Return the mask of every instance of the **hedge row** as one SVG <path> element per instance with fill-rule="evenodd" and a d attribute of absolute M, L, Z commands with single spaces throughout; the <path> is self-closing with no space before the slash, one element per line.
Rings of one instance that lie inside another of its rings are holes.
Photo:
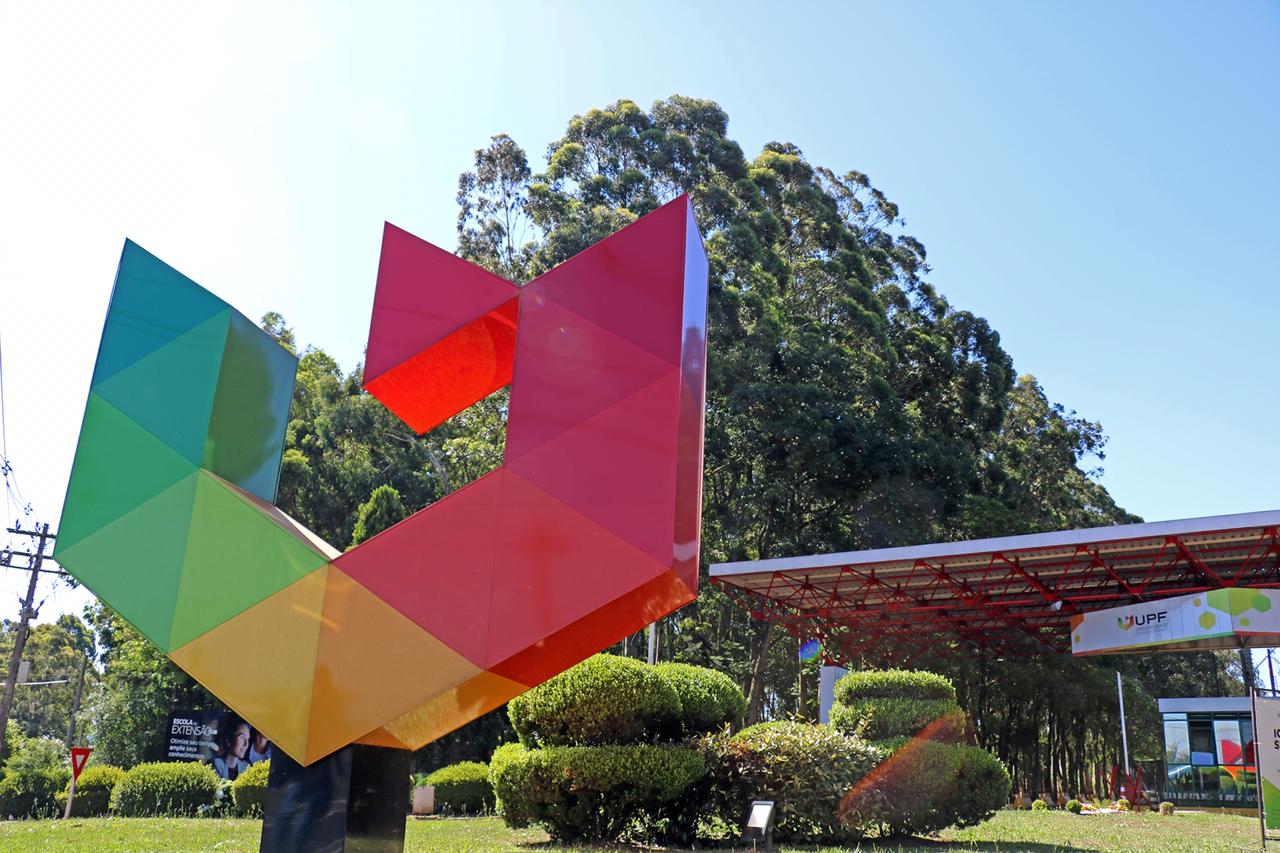
<path fill-rule="evenodd" d="M 122 816 L 195 816 L 223 810 L 234 803 L 234 810 L 242 815 L 261 815 L 270 762 L 256 763 L 229 785 L 221 780 L 209 766 L 195 763 L 176 762 L 141 764 L 127 771 L 108 765 L 91 765 L 85 768 L 76 783 L 71 815 L 78 817 L 102 816 L 112 813 Z M 0 818 L 37 818 L 61 816 L 65 811 L 70 792 L 70 771 L 61 767 L 27 770 L 8 770 L 0 781 Z"/>
<path fill-rule="evenodd" d="M 11 818 L 38 818 L 61 816 L 57 796 L 70 779 L 70 771 L 65 768 L 57 767 L 7 772 L 0 782 L 0 816 Z"/>
<path fill-rule="evenodd" d="M 220 789 L 220 778 L 212 768 L 203 763 L 148 763 L 136 765 L 126 772 L 112 793 L 112 810 L 121 816 L 130 817 L 155 816 L 196 816 L 213 808 Z"/>

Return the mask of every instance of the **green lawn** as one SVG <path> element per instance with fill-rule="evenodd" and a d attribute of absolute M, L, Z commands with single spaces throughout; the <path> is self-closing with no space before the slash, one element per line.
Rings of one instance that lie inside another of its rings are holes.
<path fill-rule="evenodd" d="M 1166 818 L 1151 814 L 1077 816 L 1059 812 L 1005 812 L 977 828 L 944 832 L 942 840 L 919 840 L 911 843 L 865 844 L 859 850 L 906 851 L 984 850 L 989 851 L 1158 851 L 1162 853 L 1190 853 L 1202 851 L 1259 851 L 1257 820 L 1243 817 L 1181 813 Z M 127 853 L 166 851 L 233 853 L 256 851 L 260 822 L 247 820 L 139 819 L 111 819 L 0 822 L 0 853 Z M 415 853 L 444 850 L 454 853 L 557 853 L 566 849 L 550 845 L 545 834 L 534 830 L 511 831 L 497 818 L 442 820 L 412 820 L 408 827 L 406 849 Z M 834 853 L 840 848 L 823 848 L 824 853 Z M 781 851 L 808 849 L 783 847 Z"/>

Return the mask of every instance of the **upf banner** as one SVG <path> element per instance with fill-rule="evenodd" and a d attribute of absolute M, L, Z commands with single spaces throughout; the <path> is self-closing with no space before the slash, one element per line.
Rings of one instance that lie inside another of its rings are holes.
<path fill-rule="evenodd" d="M 1259 767 L 1260 788 L 1266 829 L 1280 829 L 1280 697 L 1266 697 L 1254 694 L 1255 746 Z"/>
<path fill-rule="evenodd" d="M 1280 634 L 1280 591 L 1240 587 L 1222 589 L 1074 615 L 1072 619 L 1072 653 L 1078 655 L 1122 652 L 1153 647 L 1208 648 L 1223 645 L 1212 641 L 1237 635 Z"/>

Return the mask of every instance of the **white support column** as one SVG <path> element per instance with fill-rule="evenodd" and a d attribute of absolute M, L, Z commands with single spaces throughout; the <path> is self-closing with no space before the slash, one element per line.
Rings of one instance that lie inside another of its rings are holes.
<path fill-rule="evenodd" d="M 819 722 L 825 724 L 829 722 L 829 715 L 834 699 L 834 687 L 837 680 L 847 673 L 846 669 L 834 666 L 823 665 L 820 674 L 819 697 Z"/>

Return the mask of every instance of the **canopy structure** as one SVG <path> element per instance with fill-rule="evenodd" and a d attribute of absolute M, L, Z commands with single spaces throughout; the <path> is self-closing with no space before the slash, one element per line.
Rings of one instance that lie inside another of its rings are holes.
<path fill-rule="evenodd" d="M 1224 588 L 1280 588 L 1280 510 L 831 554 L 712 565 L 710 578 L 758 618 L 780 623 L 793 635 L 821 639 L 829 662 L 906 665 L 921 655 L 972 655 L 984 650 L 997 655 L 1071 652 L 1071 619 L 1092 611 Z"/>

